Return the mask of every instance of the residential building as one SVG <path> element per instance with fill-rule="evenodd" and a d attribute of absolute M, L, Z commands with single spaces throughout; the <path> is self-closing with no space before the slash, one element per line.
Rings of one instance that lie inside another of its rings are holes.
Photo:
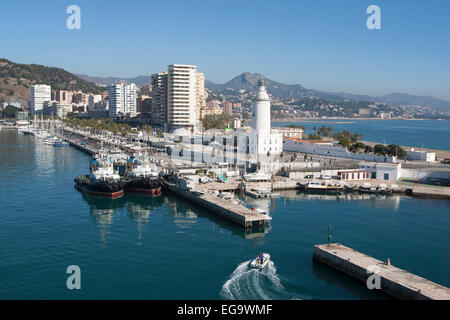
<path fill-rule="evenodd" d="M 54 93 L 53 101 L 54 100 L 63 103 L 69 104 L 73 102 L 73 97 L 74 93 L 73 91 L 61 90 L 56 90 Z"/>
<path fill-rule="evenodd" d="M 39 84 L 37 85 L 32 85 L 30 89 L 31 91 L 30 106 L 32 114 L 33 115 L 37 113 L 41 113 L 44 107 L 44 103 L 47 101 L 51 101 L 51 88 L 49 85 Z"/>
<path fill-rule="evenodd" d="M 224 101 L 222 104 L 223 113 L 226 115 L 232 116 L 233 111 L 232 109 L 233 105 L 232 103 L 228 101 Z"/>
<path fill-rule="evenodd" d="M 72 104 L 63 103 L 56 101 L 48 101 L 44 103 L 43 114 L 47 116 L 52 116 L 58 118 L 62 118 L 66 117 L 68 113 L 72 112 Z"/>
<path fill-rule="evenodd" d="M 131 84 L 120 83 L 108 86 L 109 108 L 109 117 L 114 118 L 118 117 L 122 115 L 131 114 L 135 114 L 137 111 L 136 88 L 136 85 L 132 83 Z"/>
<path fill-rule="evenodd" d="M 75 92 L 73 93 L 72 102 L 76 104 L 88 105 L 89 101 L 89 95 L 85 93 L 81 92 Z"/>
<path fill-rule="evenodd" d="M 151 99 L 152 97 L 151 106 L 151 110 L 153 122 L 158 125 L 163 125 L 168 122 L 167 101 L 167 79 L 168 73 L 164 72 L 162 73 L 156 73 L 151 76 L 152 80 L 152 84 Z"/>
<path fill-rule="evenodd" d="M 167 94 L 168 112 L 167 122 L 170 128 L 188 127 L 195 129 L 194 127 L 198 126 L 197 103 L 197 71 L 196 66 L 191 65 L 173 64 L 168 66 Z"/>
<path fill-rule="evenodd" d="M 95 104 L 102 101 L 102 95 L 98 95 L 92 94 L 88 96 L 88 103 L 89 109 L 93 109 Z"/>
<path fill-rule="evenodd" d="M 137 99 L 137 112 L 140 113 L 151 113 L 152 102 L 152 98 L 148 97 L 150 96 L 143 95 Z"/>
<path fill-rule="evenodd" d="M 202 120 L 206 115 L 216 115 L 223 114 L 223 110 L 220 105 L 220 101 L 218 100 L 211 100 L 206 103 L 206 107 L 202 110 L 201 117 Z"/>
<path fill-rule="evenodd" d="M 197 86 L 196 84 L 197 90 L 197 113 L 198 119 L 196 120 L 200 121 L 202 112 L 205 109 L 206 105 L 206 100 L 205 81 L 205 77 L 203 73 L 197 73 Z"/>

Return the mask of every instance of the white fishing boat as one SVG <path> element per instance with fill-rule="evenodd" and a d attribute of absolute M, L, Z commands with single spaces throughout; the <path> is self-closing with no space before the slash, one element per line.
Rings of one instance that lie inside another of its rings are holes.
<path fill-rule="evenodd" d="M 311 191 L 326 191 L 324 192 L 333 191 L 337 191 L 343 189 L 343 187 L 341 185 L 333 184 L 329 181 L 320 182 L 318 181 L 310 181 L 305 187 L 305 189 Z"/>
<path fill-rule="evenodd" d="M 267 181 L 271 181 L 272 179 L 272 175 L 264 172 L 260 170 L 259 170 L 254 173 L 252 173 L 244 175 L 244 179 L 248 182 L 254 182 Z"/>
<path fill-rule="evenodd" d="M 258 194 L 261 195 L 271 195 L 272 191 L 270 188 L 253 188 L 252 190 Z"/>
<path fill-rule="evenodd" d="M 266 267 L 269 263 L 270 259 L 270 255 L 267 253 L 262 253 L 260 258 L 259 254 L 254 260 L 250 262 L 250 267 L 256 269 L 260 269 L 260 270 Z"/>

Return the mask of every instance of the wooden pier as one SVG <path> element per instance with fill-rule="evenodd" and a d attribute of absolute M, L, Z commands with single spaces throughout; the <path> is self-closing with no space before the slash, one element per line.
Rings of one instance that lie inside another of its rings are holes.
<path fill-rule="evenodd" d="M 450 289 L 391 265 L 390 261 L 387 263 L 368 256 L 355 250 L 340 244 L 315 245 L 313 257 L 314 259 L 348 275 L 365 284 L 370 276 L 372 276 L 375 268 L 380 277 L 380 291 L 390 296 L 398 299 L 417 300 L 450 300 Z"/>
<path fill-rule="evenodd" d="M 236 204 L 228 200 L 223 199 L 209 192 L 206 192 L 202 195 L 197 195 L 187 190 L 184 190 L 180 188 L 175 184 L 164 182 L 163 186 L 168 190 L 182 197 L 191 202 L 208 210 L 212 213 L 216 214 L 225 218 L 246 228 L 251 228 L 255 222 L 258 226 L 263 226 L 265 222 L 265 215 L 259 213 L 241 205 Z"/>

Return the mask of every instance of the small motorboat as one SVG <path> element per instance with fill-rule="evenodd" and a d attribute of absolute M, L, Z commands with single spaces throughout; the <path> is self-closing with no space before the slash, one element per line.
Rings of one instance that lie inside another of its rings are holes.
<path fill-rule="evenodd" d="M 270 260 L 270 255 L 267 253 L 263 253 L 261 254 L 262 258 L 261 260 L 258 255 L 254 260 L 250 262 L 250 267 L 256 269 L 260 269 L 260 270 L 266 267 L 268 264 Z"/>

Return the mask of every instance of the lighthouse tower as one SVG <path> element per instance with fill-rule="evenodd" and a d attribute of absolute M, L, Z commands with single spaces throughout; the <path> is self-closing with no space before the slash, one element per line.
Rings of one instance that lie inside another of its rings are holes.
<path fill-rule="evenodd" d="M 271 128 L 271 104 L 269 96 L 266 90 L 264 81 L 261 78 L 258 82 L 258 87 L 252 110 L 251 134 L 244 134 L 239 136 L 238 140 L 240 152 L 256 155 L 274 156 L 279 155 L 282 151 L 283 143 L 283 139 L 282 135 Z"/>
<path fill-rule="evenodd" d="M 263 79 L 259 79 L 258 83 L 258 87 L 256 97 L 254 100 L 253 113 L 252 123 L 252 127 L 258 135 L 270 135 L 271 131 L 271 105 L 269 96 L 266 90 L 265 84 Z"/>

